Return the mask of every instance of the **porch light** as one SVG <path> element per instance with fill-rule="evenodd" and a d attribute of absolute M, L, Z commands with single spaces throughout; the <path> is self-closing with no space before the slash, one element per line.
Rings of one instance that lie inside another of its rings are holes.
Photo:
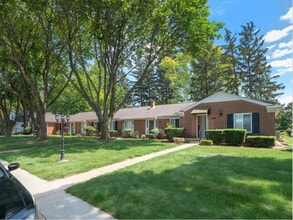
<path fill-rule="evenodd" d="M 60 161 L 64 162 L 65 160 L 65 155 L 64 157 L 65 152 L 64 147 L 64 127 L 66 122 L 69 122 L 70 118 L 70 115 L 69 114 L 65 115 L 62 114 L 61 116 L 57 114 L 55 115 L 55 119 L 58 123 L 59 122 L 61 118 L 61 134 L 62 136 L 61 141 L 62 139 L 61 148 L 61 152 Z"/>
<path fill-rule="evenodd" d="M 222 110 L 221 107 L 218 111 L 219 115 L 222 116 Z"/>

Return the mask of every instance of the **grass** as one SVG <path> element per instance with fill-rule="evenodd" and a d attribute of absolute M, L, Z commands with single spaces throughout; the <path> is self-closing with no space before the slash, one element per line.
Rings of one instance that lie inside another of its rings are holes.
<path fill-rule="evenodd" d="M 115 172 L 95 178 L 85 183 L 76 185 L 66 190 L 70 193 L 111 214 L 117 219 L 208 219 L 221 218 L 228 219 L 232 218 L 249 219 L 292 219 L 292 152 L 273 149 L 243 148 L 231 147 L 217 147 L 198 146 L 149 160 Z"/>
<path fill-rule="evenodd" d="M 94 168 L 100 167 L 125 160 L 126 159 L 158 151 L 175 146 L 174 144 L 163 143 L 155 140 L 117 140 L 112 142 L 106 143 L 99 142 L 96 137 L 65 137 L 65 159 L 69 161 L 63 163 L 59 162 L 60 157 L 61 139 L 59 136 L 49 137 L 48 141 L 42 142 L 32 136 L 15 136 L 8 138 L 2 136 L 0 139 L 0 159 L 10 162 L 18 162 L 22 168 L 35 175 L 43 179 L 50 180 L 88 171 Z"/>

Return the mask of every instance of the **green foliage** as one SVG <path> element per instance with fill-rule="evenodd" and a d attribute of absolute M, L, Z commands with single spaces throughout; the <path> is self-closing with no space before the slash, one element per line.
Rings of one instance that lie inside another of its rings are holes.
<path fill-rule="evenodd" d="M 167 137 L 168 140 L 172 142 L 174 137 L 182 137 L 184 130 L 184 128 L 165 128 L 165 133 Z"/>
<path fill-rule="evenodd" d="M 225 142 L 229 145 L 236 146 L 244 142 L 246 137 L 246 133 L 247 133 L 246 129 L 224 129 Z"/>
<path fill-rule="evenodd" d="M 276 119 L 276 130 L 284 131 L 292 129 L 292 102 L 288 104 L 281 110 Z"/>
<path fill-rule="evenodd" d="M 85 126 L 84 129 L 86 132 L 86 136 L 94 136 L 95 135 L 97 130 L 96 129 L 95 127 L 91 126 Z"/>
<path fill-rule="evenodd" d="M 155 134 L 145 134 L 145 137 L 149 139 L 155 139 Z"/>
<path fill-rule="evenodd" d="M 117 137 L 118 135 L 118 131 L 116 130 L 110 130 L 109 132 L 111 137 Z"/>
<path fill-rule="evenodd" d="M 279 75 L 272 76 L 271 71 L 271 66 L 267 63 L 266 53 L 268 49 L 264 46 L 264 42 L 263 36 L 259 36 L 260 29 L 256 28 L 253 22 L 246 23 L 248 24 L 242 26 L 242 30 L 239 34 L 240 37 L 238 49 L 238 58 L 237 67 L 240 71 L 239 73 L 242 81 L 241 86 L 241 90 L 246 97 L 257 100 L 262 101 L 273 103 L 277 103 L 276 97 L 282 94 L 278 92 L 283 89 L 285 85 L 277 83 L 277 79 Z"/>
<path fill-rule="evenodd" d="M 192 68 L 193 72 L 191 79 L 190 94 L 193 100 L 199 101 L 217 92 L 222 91 L 225 84 L 224 77 L 223 79 L 224 74 L 225 66 L 222 61 L 222 52 L 220 48 L 209 41 L 205 47 L 205 49 L 199 56 L 195 57 L 191 63 Z"/>
<path fill-rule="evenodd" d="M 211 140 L 200 140 L 200 145 L 204 145 L 208 146 L 213 145 L 213 141 Z"/>
<path fill-rule="evenodd" d="M 274 136 L 249 136 L 246 138 L 246 142 L 249 146 L 256 147 L 260 147 L 269 148 L 275 146 L 276 142 L 276 137 Z"/>
<path fill-rule="evenodd" d="M 219 129 L 215 130 L 206 130 L 205 132 L 207 140 L 208 139 L 213 141 L 213 143 L 218 144 L 220 144 L 222 142 L 223 136 L 223 130 Z"/>
<path fill-rule="evenodd" d="M 122 130 L 121 133 L 122 137 L 125 138 L 129 138 L 131 134 L 132 131 L 128 129 L 124 130 Z"/>
<path fill-rule="evenodd" d="M 25 127 L 23 133 L 26 134 L 31 134 L 32 132 L 32 128 L 30 126 L 26 126 L 28 127 Z"/>

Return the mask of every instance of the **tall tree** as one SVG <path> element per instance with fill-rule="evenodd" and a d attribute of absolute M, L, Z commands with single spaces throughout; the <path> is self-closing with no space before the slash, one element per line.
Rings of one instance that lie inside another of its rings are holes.
<path fill-rule="evenodd" d="M 207 41 L 212 39 L 216 34 L 218 27 L 216 23 L 211 23 L 208 19 L 209 12 L 205 0 L 169 0 L 165 1 L 157 0 L 149 1 L 125 0 L 103 0 L 99 1 L 93 0 L 84 1 L 72 0 L 57 0 L 51 10 L 55 10 L 57 26 L 62 34 L 63 41 L 67 42 L 68 56 L 70 64 L 70 69 L 78 83 L 76 87 L 85 98 L 96 113 L 100 123 L 102 140 L 109 140 L 109 124 L 115 112 L 129 100 L 135 88 L 145 80 L 151 69 L 165 56 L 177 51 L 191 50 L 196 51 Z M 94 76 L 88 72 L 89 66 L 94 63 L 98 69 Z M 117 100 L 118 91 L 121 92 L 120 88 L 124 89 L 124 95 Z M 85 76 L 86 81 L 81 80 L 81 75 Z M 91 92 L 86 92 L 89 87 Z"/>
<path fill-rule="evenodd" d="M 257 100 L 275 103 L 277 102 L 276 97 L 282 94 L 278 92 L 285 87 L 283 86 L 285 85 L 279 84 L 275 81 L 279 76 L 271 76 L 271 66 L 267 63 L 266 56 L 267 48 L 264 48 L 264 41 L 263 36 L 258 36 L 260 31 L 260 30 L 256 28 L 253 22 L 249 22 L 244 26 L 242 26 L 242 30 L 239 34 L 240 38 L 240 42 L 238 50 L 238 62 L 240 74 L 242 80 L 241 89 L 246 97 Z"/>
<path fill-rule="evenodd" d="M 189 95 L 190 87 L 191 69 L 190 64 L 191 56 L 188 55 L 183 53 L 177 53 L 174 58 L 167 56 L 162 60 L 159 66 L 165 71 L 164 78 L 168 80 L 170 89 L 173 93 L 173 97 L 170 101 L 172 103 L 185 102 L 190 100 L 190 93 Z"/>
<path fill-rule="evenodd" d="M 37 132 L 37 136 L 43 140 L 47 139 L 47 134 L 45 118 L 45 114 L 49 105 L 54 102 L 66 86 L 66 82 L 60 85 L 59 80 L 64 81 L 63 76 L 58 73 L 64 71 L 64 61 L 61 54 L 64 47 L 58 43 L 58 35 L 55 31 L 52 21 L 53 17 L 47 2 L 43 1 L 12 0 L 10 1 L 2 2 L 0 14 L 0 30 L 1 28 L 0 44 L 1 50 L 4 51 L 5 55 L 11 62 L 19 75 L 19 80 L 24 83 L 24 87 L 27 88 L 25 97 L 22 93 L 24 91 L 13 90 L 13 92 L 18 92 L 18 95 L 24 104 L 28 107 Z M 13 89 L 13 83 L 8 88 Z M 54 90 L 55 97 L 52 95 Z M 6 75 L 7 78 L 11 77 Z M 5 70 L 3 73 L 7 73 Z"/>
<path fill-rule="evenodd" d="M 238 46 L 236 41 L 237 39 L 236 34 L 232 35 L 231 31 L 227 29 L 225 29 L 225 34 L 224 38 L 226 43 L 227 44 L 222 46 L 223 52 L 223 75 L 225 82 L 225 91 L 228 92 L 238 95 L 240 95 L 240 91 L 239 91 L 241 83 L 241 77 L 238 70 L 237 71 L 238 63 L 237 54 L 238 50 Z"/>
<path fill-rule="evenodd" d="M 224 87 L 224 80 L 222 60 L 222 53 L 221 49 L 217 46 L 210 42 L 205 47 L 204 51 L 192 61 L 193 75 L 191 78 L 191 87 L 190 94 L 193 100 L 198 101 L 202 99 L 219 91 L 222 91 Z"/>

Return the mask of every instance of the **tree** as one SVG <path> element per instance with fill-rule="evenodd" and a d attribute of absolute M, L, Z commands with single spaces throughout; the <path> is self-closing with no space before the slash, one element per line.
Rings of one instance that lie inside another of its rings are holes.
<path fill-rule="evenodd" d="M 58 33 L 56 33 L 52 21 L 53 17 L 47 3 L 40 1 L 29 1 L 14 0 L 10 1 L 2 2 L 0 16 L 0 27 L 1 31 L 0 42 L 1 55 L 5 56 L 14 69 L 14 72 L 8 72 L 6 66 L 3 72 L 8 83 L 7 86 L 13 93 L 17 94 L 23 105 L 27 107 L 35 126 L 38 137 L 43 140 L 47 139 L 47 134 L 45 116 L 47 109 L 58 97 L 67 84 L 66 79 L 58 73 L 65 71 L 65 64 L 62 58 L 62 54 L 64 46 L 59 44 L 58 39 Z M 15 78 L 14 75 L 18 75 L 18 80 L 21 84 L 23 90 L 19 91 L 10 79 Z M 60 80 L 65 83 L 63 84 L 59 83 Z"/>
<path fill-rule="evenodd" d="M 223 90 L 224 86 L 223 72 L 222 57 L 222 53 L 221 49 L 217 46 L 210 42 L 206 46 L 205 50 L 198 56 L 192 61 L 193 75 L 191 78 L 191 88 L 190 93 L 193 100 L 198 101 L 203 99 L 210 95 Z"/>
<path fill-rule="evenodd" d="M 174 59 L 168 56 L 164 57 L 159 66 L 165 71 L 164 78 L 168 80 L 170 89 L 173 93 L 172 103 L 185 102 L 190 100 L 190 93 L 189 95 L 190 87 L 190 83 L 191 71 L 190 64 L 191 56 L 188 55 L 183 53 L 179 53 L 177 54 L 176 54 Z"/>
<path fill-rule="evenodd" d="M 276 119 L 276 130 L 279 130 L 284 131 L 292 129 L 292 102 L 283 107 L 283 109 L 281 111 L 278 115 Z"/>
<path fill-rule="evenodd" d="M 238 68 L 240 77 L 242 81 L 241 89 L 246 97 L 257 100 L 262 101 L 274 103 L 278 102 L 275 98 L 283 93 L 277 93 L 284 88 L 284 84 L 277 84 L 275 80 L 280 76 L 270 76 L 271 70 L 271 66 L 267 63 L 266 58 L 266 53 L 268 49 L 264 47 L 264 41 L 263 36 L 258 36 L 260 30 L 255 28 L 254 22 L 246 23 L 246 26 L 242 26 L 242 30 L 239 34 L 240 38 L 240 43 L 238 49 Z"/>
<path fill-rule="evenodd" d="M 164 57 L 173 53 L 183 51 L 198 50 L 207 40 L 211 40 L 216 34 L 218 27 L 216 23 L 211 23 L 208 19 L 209 12 L 204 0 L 171 0 L 163 1 L 157 0 L 149 1 L 125 0 L 77 1 L 62 0 L 54 2 L 52 9 L 55 13 L 56 25 L 62 35 L 62 40 L 67 43 L 67 54 L 70 65 L 70 70 L 74 74 L 73 79 L 77 81 L 76 87 L 96 113 L 100 123 L 102 140 L 109 140 L 109 124 L 115 112 L 129 101 L 134 89 L 141 85 L 151 71 L 160 61 Z M 97 69 L 93 76 L 88 70 L 91 65 L 95 65 Z M 123 91 L 123 96 L 117 96 Z M 84 76 L 86 81 L 81 80 Z"/>
<path fill-rule="evenodd" d="M 233 94 L 239 95 L 240 94 L 239 90 L 240 90 L 241 81 L 241 77 L 239 71 L 237 70 L 238 64 L 237 54 L 238 46 L 236 43 L 237 38 L 235 33 L 233 36 L 230 30 L 226 29 L 225 30 L 225 35 L 224 39 L 227 44 L 222 46 L 223 52 L 223 75 L 225 82 L 225 92 L 229 92 Z"/>

